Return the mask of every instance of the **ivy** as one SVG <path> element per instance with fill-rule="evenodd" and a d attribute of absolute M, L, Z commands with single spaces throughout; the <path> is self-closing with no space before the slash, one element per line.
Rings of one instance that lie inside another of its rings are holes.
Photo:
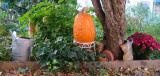
<path fill-rule="evenodd" d="M 37 32 L 34 37 L 34 45 L 33 54 L 35 58 L 38 62 L 42 64 L 42 67 L 47 67 L 49 71 L 55 72 L 58 71 L 70 71 L 76 68 L 75 65 L 79 64 L 81 62 L 86 61 L 90 61 L 95 60 L 94 54 L 93 53 L 89 53 L 73 44 L 73 36 L 72 38 L 73 31 L 72 33 L 73 27 L 73 23 L 75 15 L 78 13 L 76 9 L 74 4 L 69 3 L 67 3 L 71 1 L 67 1 L 63 0 L 66 2 L 60 4 L 58 3 L 54 3 L 42 2 L 38 4 L 32 8 L 25 14 L 18 20 L 20 20 L 22 24 L 27 23 L 28 23 L 30 19 L 31 21 L 36 23 Z"/>

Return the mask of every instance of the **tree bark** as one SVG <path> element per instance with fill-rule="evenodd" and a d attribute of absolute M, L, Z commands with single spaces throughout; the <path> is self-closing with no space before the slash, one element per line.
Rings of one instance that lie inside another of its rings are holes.
<path fill-rule="evenodd" d="M 104 37 L 105 49 L 107 49 L 111 51 L 114 55 L 115 59 L 122 59 L 122 52 L 120 48 L 120 46 L 122 43 L 124 39 L 124 32 L 126 24 L 125 21 L 125 6 L 126 0 L 92 0 L 93 5 L 95 9 L 96 13 L 102 24 L 104 32 Z"/>

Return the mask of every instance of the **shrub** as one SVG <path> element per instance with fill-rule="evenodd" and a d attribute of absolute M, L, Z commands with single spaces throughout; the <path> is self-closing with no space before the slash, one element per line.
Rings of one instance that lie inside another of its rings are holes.
<path fill-rule="evenodd" d="M 88 61 L 95 60 L 94 57 L 94 53 L 88 53 L 82 49 L 78 47 L 73 44 L 73 39 L 72 35 L 73 25 L 74 18 L 77 12 L 75 7 L 71 4 L 60 4 L 44 2 L 40 2 L 42 3 L 39 3 L 31 9 L 21 18 L 21 22 L 28 23 L 26 22 L 29 22 L 24 19 L 29 19 L 36 23 L 36 26 L 38 30 L 34 37 L 34 43 L 33 54 L 36 60 L 42 64 L 42 67 L 47 67 L 48 70 L 53 72 L 62 71 L 70 71 L 76 68 L 78 68 L 74 66 L 84 61 Z M 66 8 L 67 6 L 67 10 Z"/>
<path fill-rule="evenodd" d="M 15 29 L 15 26 L 14 25 L 4 24 L 0 24 L 0 60 L 3 61 L 7 61 L 11 60 L 11 44 L 12 40 L 11 42 L 11 36 L 9 32 L 9 30 L 11 30 Z"/>

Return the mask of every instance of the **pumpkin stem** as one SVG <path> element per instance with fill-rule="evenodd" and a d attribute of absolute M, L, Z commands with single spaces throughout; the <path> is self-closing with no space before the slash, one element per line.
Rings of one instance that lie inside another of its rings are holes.
<path fill-rule="evenodd" d="M 86 11 L 88 11 L 90 7 L 83 7 L 83 9 L 79 12 L 86 13 Z"/>

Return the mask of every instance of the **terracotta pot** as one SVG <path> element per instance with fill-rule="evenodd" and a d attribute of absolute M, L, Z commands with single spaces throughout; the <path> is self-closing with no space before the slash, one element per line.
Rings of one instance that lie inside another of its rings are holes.
<path fill-rule="evenodd" d="M 108 61 L 113 61 L 114 60 L 114 56 L 112 52 L 108 50 L 105 50 L 100 53 L 105 54 L 106 54 Z"/>

